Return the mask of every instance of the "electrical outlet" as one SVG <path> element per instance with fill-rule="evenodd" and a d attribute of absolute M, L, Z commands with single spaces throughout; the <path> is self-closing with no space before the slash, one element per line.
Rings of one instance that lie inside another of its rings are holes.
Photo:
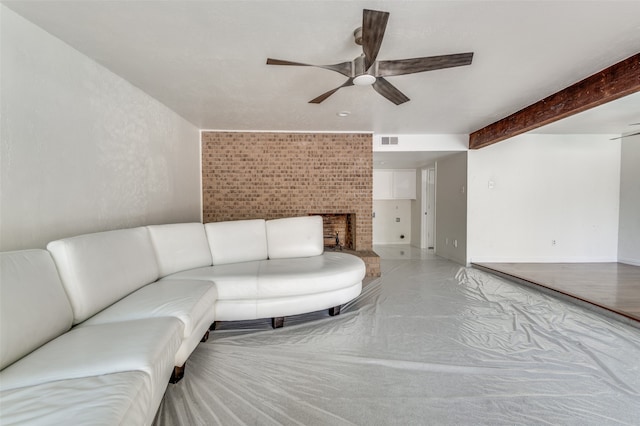
<path fill-rule="evenodd" d="M 556 245 L 556 240 L 551 240 L 551 245 L 554 246 Z"/>
<path fill-rule="evenodd" d="M 455 238 L 453 244 L 456 249 L 458 245 L 458 243 L 457 238 L 456 240 Z"/>

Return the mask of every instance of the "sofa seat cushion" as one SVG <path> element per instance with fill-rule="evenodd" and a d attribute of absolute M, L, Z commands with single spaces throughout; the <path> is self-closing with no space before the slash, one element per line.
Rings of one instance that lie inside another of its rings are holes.
<path fill-rule="evenodd" d="M 57 337 L 71 328 L 73 315 L 69 301 L 63 288 L 53 261 L 49 253 L 43 250 L 26 250 L 0 253 L 0 370 L 51 340 Z"/>
<path fill-rule="evenodd" d="M 259 299 L 315 294 L 342 289 L 361 282 L 366 272 L 364 262 L 359 258 L 350 254 L 334 252 L 327 252 L 319 256 L 291 259 L 274 259 L 262 262 L 259 273 L 258 284 Z"/>
<path fill-rule="evenodd" d="M 188 337 L 195 331 L 194 327 L 200 322 L 202 317 L 211 318 L 210 324 L 214 318 L 213 306 L 217 298 L 216 286 L 212 282 L 201 280 L 164 280 L 147 285 L 114 304 L 77 326 L 86 327 L 101 324 L 156 317 L 175 317 L 183 323 L 183 330 L 182 337 Z"/>
<path fill-rule="evenodd" d="M 111 426 L 112 425 L 141 425 L 150 423 L 155 413 L 151 399 L 151 378 L 142 371 L 130 371 L 119 373 L 102 375 L 50 382 L 32 386 L 8 390 L 0 392 L 3 407 L 0 411 L 0 424 L 31 424 L 54 425 L 74 424 Z"/>
<path fill-rule="evenodd" d="M 201 280 L 175 280 L 160 281 L 147 285 L 114 304 L 77 326 L 85 327 L 94 325 L 146 318 L 161 317 L 175 317 L 183 323 L 182 343 L 176 353 L 175 365 L 182 366 L 215 320 L 215 303 L 217 299 L 217 290 L 215 284 L 209 281 Z"/>
<path fill-rule="evenodd" d="M 174 356 L 181 342 L 183 323 L 172 317 L 163 317 L 104 324 L 75 328 L 44 345 L 0 372 L 0 390 L 4 390 L 37 385 L 49 382 L 130 371 L 142 371 L 150 377 L 153 390 L 161 386 L 163 392 L 174 365 Z"/>
<path fill-rule="evenodd" d="M 179 279 L 184 280 L 205 280 L 214 282 L 217 289 L 218 296 L 218 300 L 255 300 L 258 296 L 258 272 L 262 261 L 247 262 L 218 265 L 211 267 L 198 268 L 170 275 L 160 281 Z"/>

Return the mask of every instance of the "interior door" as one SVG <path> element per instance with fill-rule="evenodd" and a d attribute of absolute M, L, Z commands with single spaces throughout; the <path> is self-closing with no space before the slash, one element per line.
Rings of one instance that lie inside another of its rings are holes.
<path fill-rule="evenodd" d="M 422 229 L 421 248 L 433 249 L 435 242 L 435 169 L 431 168 L 422 170 Z"/>

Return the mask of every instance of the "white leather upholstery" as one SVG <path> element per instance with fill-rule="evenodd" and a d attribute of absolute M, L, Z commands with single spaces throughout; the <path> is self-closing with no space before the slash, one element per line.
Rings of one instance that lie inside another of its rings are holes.
<path fill-rule="evenodd" d="M 218 293 L 217 300 L 245 300 L 249 299 L 254 300 L 258 297 L 258 275 L 260 267 L 262 261 L 253 261 L 251 262 L 245 262 L 219 265 L 211 267 L 199 268 L 181 272 L 165 277 L 163 280 L 185 279 L 190 280 L 205 280 L 214 282 Z"/>
<path fill-rule="evenodd" d="M 350 286 L 337 290 L 314 294 L 283 297 L 258 299 L 256 306 L 256 318 L 265 318 L 294 315 L 321 310 L 341 305 L 350 301 L 357 297 L 361 292 L 362 286 L 361 281 Z"/>
<path fill-rule="evenodd" d="M 174 365 L 174 355 L 180 345 L 182 333 L 182 323 L 175 318 L 164 317 L 105 324 L 76 328 L 60 336 L 6 368 L 0 372 L 0 390 L 4 390 L 37 385 L 49 382 L 129 371 L 142 371 L 151 377 L 152 387 L 164 390 Z"/>
<path fill-rule="evenodd" d="M 74 324 L 80 323 L 118 300 L 158 278 L 158 266 L 147 228 L 141 227 L 83 235 L 51 242 L 47 246 L 54 259 L 74 313 Z"/>
<path fill-rule="evenodd" d="M 317 311 L 341 305 L 354 299 L 361 293 L 362 285 L 360 281 L 345 288 L 319 293 L 304 295 L 269 298 L 262 298 L 254 300 L 220 300 L 216 302 L 216 321 L 231 321 L 277 317 L 293 315 Z"/>
<path fill-rule="evenodd" d="M 172 274 L 180 271 L 212 265 L 212 259 L 203 223 L 181 223 L 177 224 L 157 225 L 147 226 L 157 259 L 159 268 L 159 275 L 164 276 Z"/>
<path fill-rule="evenodd" d="M 261 318 L 267 318 L 265 317 L 258 317 L 256 309 L 257 307 L 257 303 L 256 299 L 249 299 L 245 300 L 218 300 L 216 303 L 216 321 L 230 321 L 245 320 Z"/>
<path fill-rule="evenodd" d="M 306 217 L 298 217 L 270 220 L 266 222 L 266 229 L 268 252 L 269 259 L 295 258 L 304 257 L 317 256 L 323 253 L 324 248 L 323 229 L 323 222 L 321 216 L 308 216 Z"/>
<path fill-rule="evenodd" d="M 148 425 L 158 407 L 152 407 L 151 377 L 140 371 L 125 372 L 58 381 L 0 392 L 2 407 L 0 411 L 0 424 L 57 425 L 65 425 L 69 424 L 106 426 L 117 425 Z"/>
<path fill-rule="evenodd" d="M 26 250 L 22 251 L 0 253 L 0 370 L 42 345 L 70 329 L 73 317 L 70 305 L 60 282 L 57 271 L 49 253 L 43 250 Z"/>
<path fill-rule="evenodd" d="M 1 253 L 0 360 L 3 368 L 0 372 L 0 423 L 41 423 L 150 424 L 160 403 L 173 367 L 183 365 L 213 321 L 231 321 L 291 315 L 324 309 L 346 303 L 360 293 L 365 270 L 362 259 L 342 253 L 323 253 L 322 220 L 319 216 L 272 220 L 251 220 L 205 224 L 193 223 L 150 226 L 91 234 L 50 242 L 48 247 L 50 254 L 42 250 Z"/>
<path fill-rule="evenodd" d="M 262 262 L 258 282 L 259 300 L 277 297 L 291 297 L 301 295 L 311 295 L 344 288 L 363 281 L 366 271 L 365 265 L 361 258 L 348 254 L 335 252 L 327 252 L 319 256 L 294 259 L 276 259 Z"/>
<path fill-rule="evenodd" d="M 215 318 L 219 321 L 234 321 L 291 315 L 315 311 L 343 304 L 358 296 L 361 290 L 361 283 L 366 273 L 365 263 L 359 258 L 346 253 L 326 252 L 320 256 L 292 259 L 280 259 L 230 264 L 201 268 L 180 272 L 166 277 L 161 281 L 175 279 L 196 279 L 214 282 L 218 290 Z"/>
<path fill-rule="evenodd" d="M 76 327 L 81 327 L 139 319 L 158 317 L 173 317 L 179 319 L 183 324 L 182 343 L 176 354 L 175 365 L 182 366 L 215 319 L 215 302 L 217 298 L 217 291 L 215 285 L 209 281 L 199 280 L 168 280 L 152 283 L 136 291 L 85 321 Z"/>
<path fill-rule="evenodd" d="M 41 385 L 54 382 L 61 383 L 71 380 L 123 372 L 140 371 L 149 377 L 150 402 L 145 413 L 147 425 L 152 420 L 165 392 L 166 386 L 174 366 L 174 355 L 180 344 L 182 332 L 182 323 L 176 319 L 166 317 L 107 324 L 73 329 L 48 343 L 0 372 L 0 390 L 3 396 L 7 390 Z M 5 411 L 5 404 L 3 399 L 1 411 Z M 91 411 L 90 406 L 84 409 Z"/>
<path fill-rule="evenodd" d="M 265 222 L 262 218 L 253 220 L 245 220 L 210 223 L 205 224 L 205 228 L 212 257 L 213 265 L 218 265 L 267 259 L 267 244 Z"/>

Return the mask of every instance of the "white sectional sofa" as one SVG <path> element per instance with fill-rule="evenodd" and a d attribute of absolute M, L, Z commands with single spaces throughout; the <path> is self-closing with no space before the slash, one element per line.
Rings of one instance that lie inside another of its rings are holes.
<path fill-rule="evenodd" d="M 333 315 L 339 313 L 340 306 L 359 295 L 366 269 L 362 260 L 349 254 L 323 251 L 322 219 L 316 216 L 270 220 L 250 220 L 202 224 L 194 223 L 149 226 L 83 235 L 51 242 L 45 250 L 28 250 L 0 253 L 0 424 L 65 424 L 71 420 L 73 424 L 148 424 L 152 422 L 168 382 L 180 380 L 189 356 L 215 322 L 263 318 L 272 318 L 274 327 L 282 326 L 285 316 L 326 309 Z"/>

